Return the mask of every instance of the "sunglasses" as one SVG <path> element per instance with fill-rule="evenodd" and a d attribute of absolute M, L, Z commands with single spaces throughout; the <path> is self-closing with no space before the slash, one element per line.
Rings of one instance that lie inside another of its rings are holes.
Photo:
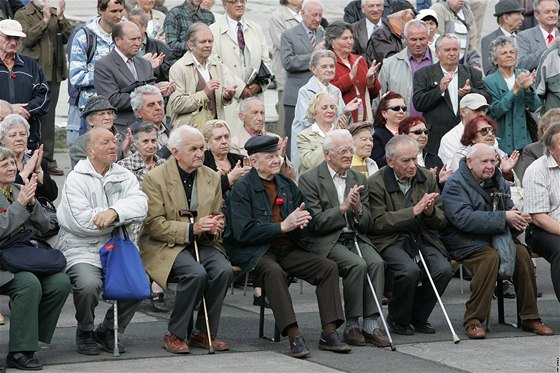
<path fill-rule="evenodd" d="M 391 106 L 387 108 L 387 110 L 391 110 L 397 112 L 397 111 L 402 110 L 404 112 L 408 111 L 407 110 L 407 106 L 403 105 L 394 105 L 396 106 Z"/>
<path fill-rule="evenodd" d="M 488 126 L 490 127 L 485 127 L 477 131 L 478 132 L 483 136 L 485 136 L 491 133 L 494 135 L 496 134 L 496 129 L 494 127 Z"/>
<path fill-rule="evenodd" d="M 423 129 L 419 129 L 419 130 L 410 131 L 410 133 L 412 133 L 416 135 L 420 135 L 425 134 L 423 135 L 428 135 L 430 131 L 427 129 L 421 130 Z"/>

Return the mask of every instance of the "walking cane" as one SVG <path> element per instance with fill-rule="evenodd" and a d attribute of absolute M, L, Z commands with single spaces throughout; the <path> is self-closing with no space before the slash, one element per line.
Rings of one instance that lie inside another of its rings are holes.
<path fill-rule="evenodd" d="M 202 296 L 202 300 L 204 313 L 207 332 L 209 344 L 209 354 L 216 354 L 212 343 L 212 338 L 211 334 L 209 321 L 207 307 L 204 294 Z M 195 211 L 188 211 L 186 216 L 190 219 L 190 224 L 194 224 L 194 219 L 198 213 Z M 194 246 L 196 259 L 199 264 L 200 260 L 196 237 L 193 237 Z"/>
<path fill-rule="evenodd" d="M 391 335 L 384 316 L 383 311 L 378 299 L 371 280 L 369 274 L 366 274 L 367 280 L 374 299 L 381 318 L 382 322 L 387 334 L 390 344 L 392 352 L 396 350 L 396 348 Z M 363 259 L 363 258 L 358 242 L 357 237 L 357 233 L 354 236 L 354 244 L 356 249 L 359 256 Z"/>
<path fill-rule="evenodd" d="M 420 258 L 427 275 L 435 294 L 438 301 L 443 312 L 451 332 L 453 337 L 453 342 L 456 344 L 460 342 L 459 338 L 455 332 L 444 306 L 436 287 L 434 283 L 423 256 L 420 250 L 418 250 L 418 254 Z"/>
<path fill-rule="evenodd" d="M 114 300 L 113 305 L 113 310 L 114 324 L 113 322 L 114 330 L 114 341 L 113 356 L 118 357 L 120 356 L 120 354 L 118 346 L 118 317 L 117 300 Z"/>

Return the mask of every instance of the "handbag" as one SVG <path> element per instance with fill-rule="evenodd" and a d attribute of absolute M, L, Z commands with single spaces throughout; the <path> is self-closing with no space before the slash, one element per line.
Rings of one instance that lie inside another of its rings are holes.
<path fill-rule="evenodd" d="M 125 227 L 115 227 L 112 233 L 112 237 L 99 251 L 100 258 L 104 277 L 104 287 L 103 298 L 107 300 L 123 300 L 136 301 L 150 298 L 150 284 L 142 263 L 138 249 L 130 239 Z M 122 235 L 119 233 L 122 229 Z"/>
<path fill-rule="evenodd" d="M 206 105 L 202 105 L 197 111 L 193 112 L 191 118 L 190 122 L 191 126 L 198 129 L 202 131 L 204 127 L 205 124 L 209 121 L 215 119 L 215 117 L 212 111 L 206 108 Z"/>
<path fill-rule="evenodd" d="M 274 81 L 275 81 L 275 77 L 268 68 L 262 61 L 261 64 L 254 80 L 254 84 L 255 83 L 259 85 L 267 85 Z"/>
<path fill-rule="evenodd" d="M 46 276 L 63 271 L 68 263 L 61 251 L 52 248 L 47 242 L 40 238 L 36 237 L 29 231 L 18 233 L 0 247 L 0 266 L 5 270 L 14 273 L 25 271 L 30 272 L 39 277 Z"/>
<path fill-rule="evenodd" d="M 56 208 L 51 201 L 44 197 L 37 197 L 37 199 L 43 208 L 49 220 L 49 230 L 42 236 L 47 239 L 54 236 L 58 234 L 60 228 L 58 221 Z"/>

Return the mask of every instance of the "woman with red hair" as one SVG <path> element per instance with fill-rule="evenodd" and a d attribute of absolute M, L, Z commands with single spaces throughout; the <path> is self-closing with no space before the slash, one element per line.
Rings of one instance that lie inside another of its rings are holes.
<path fill-rule="evenodd" d="M 399 123 L 405 118 L 407 110 L 403 96 L 398 93 L 389 90 L 382 98 L 379 104 L 374 120 L 374 132 L 373 136 L 374 146 L 371 157 L 377 164 L 380 168 L 386 165 L 387 163 L 385 159 L 385 145 L 392 137 L 398 134 Z"/>

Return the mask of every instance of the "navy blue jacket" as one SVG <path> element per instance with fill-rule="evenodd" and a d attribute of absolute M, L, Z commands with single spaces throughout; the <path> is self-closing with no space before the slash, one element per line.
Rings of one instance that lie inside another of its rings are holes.
<path fill-rule="evenodd" d="M 509 210 L 514 206 L 510 198 L 506 198 L 505 205 L 501 211 L 493 211 L 493 200 L 488 190 L 510 195 L 510 189 L 497 167 L 493 177 L 485 182 L 485 190 L 478 184 L 466 164 L 466 158 L 462 158 L 458 170 L 449 178 L 445 184 L 442 195 L 444 210 L 448 220 L 451 224 L 440 234 L 440 238 L 443 242 L 451 258 L 460 260 L 470 256 L 475 252 L 484 247 L 492 246 L 492 235 L 505 232 L 508 228 L 505 211 Z"/>
<path fill-rule="evenodd" d="M 272 211 L 266 191 L 256 169 L 252 168 L 248 173 L 235 183 L 226 202 L 226 229 L 224 235 L 224 245 L 232 263 L 239 266 L 247 272 L 252 271 L 260 259 L 266 252 L 270 246 L 270 242 L 281 234 L 280 223 L 272 223 Z M 280 207 L 283 220 L 306 200 L 293 181 L 282 174 L 277 174 L 274 179 L 278 192 L 278 196 L 285 201 Z M 307 250 L 309 246 L 310 226 L 304 229 L 296 229 L 288 234 L 299 248 Z"/>

